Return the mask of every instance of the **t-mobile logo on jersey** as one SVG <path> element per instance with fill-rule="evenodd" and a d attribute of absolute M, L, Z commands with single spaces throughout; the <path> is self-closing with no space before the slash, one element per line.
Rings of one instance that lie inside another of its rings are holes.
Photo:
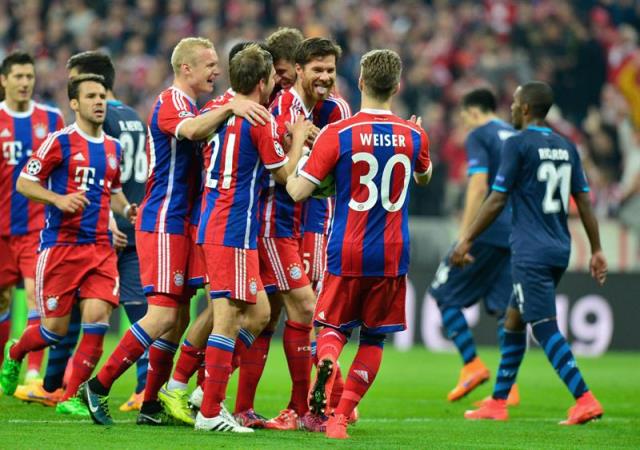
<path fill-rule="evenodd" d="M 80 184 L 79 190 L 84 191 L 89 191 L 89 185 L 93 185 L 95 181 L 94 179 L 95 173 L 95 168 L 89 167 L 76 167 L 76 169 L 74 181 Z"/>
<path fill-rule="evenodd" d="M 23 156 L 22 146 L 22 142 L 18 141 L 9 141 L 3 143 L 2 148 L 4 157 L 7 161 L 7 165 L 14 166 L 18 164 Z M 30 156 L 31 151 L 27 151 L 27 156 Z"/>

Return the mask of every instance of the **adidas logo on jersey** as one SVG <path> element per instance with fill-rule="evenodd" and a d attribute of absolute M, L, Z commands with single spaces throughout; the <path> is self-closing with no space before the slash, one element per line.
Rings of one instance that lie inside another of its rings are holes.
<path fill-rule="evenodd" d="M 364 370 L 354 370 L 355 373 L 361 377 L 364 381 L 364 382 L 368 384 L 369 382 L 368 372 Z"/>
<path fill-rule="evenodd" d="M 326 316 L 324 311 L 320 311 L 318 314 L 318 318 L 322 320 L 326 320 Z"/>
<path fill-rule="evenodd" d="M 75 161 L 85 161 L 85 158 L 82 153 L 76 153 L 78 154 L 74 155 L 72 159 Z"/>
<path fill-rule="evenodd" d="M 4 138 L 9 137 L 11 136 L 11 132 L 6 128 L 1 131 L 3 132 L 0 132 L 0 137 Z"/>

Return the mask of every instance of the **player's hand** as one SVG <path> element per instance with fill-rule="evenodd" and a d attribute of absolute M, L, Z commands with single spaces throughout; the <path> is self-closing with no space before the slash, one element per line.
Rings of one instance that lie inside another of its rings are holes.
<path fill-rule="evenodd" d="M 230 104 L 233 114 L 245 118 L 250 124 L 255 126 L 256 124 L 264 125 L 270 121 L 271 116 L 268 110 L 263 106 L 253 101 L 241 99 L 235 99 L 230 102 Z"/>
<path fill-rule="evenodd" d="M 455 266 L 462 267 L 466 265 L 474 262 L 473 256 L 469 254 L 469 252 L 472 243 L 468 240 L 462 239 L 457 243 L 452 252 L 449 258 L 450 263 Z"/>
<path fill-rule="evenodd" d="M 605 257 L 601 250 L 593 253 L 591 258 L 590 265 L 590 269 L 592 277 L 597 281 L 600 286 L 601 286 L 605 283 L 607 274 L 607 262 Z"/>
<path fill-rule="evenodd" d="M 309 129 L 309 134 L 306 140 L 306 144 L 310 147 L 312 147 L 315 140 L 321 129 L 316 126 L 314 124 L 310 130 Z"/>
<path fill-rule="evenodd" d="M 89 200 L 86 196 L 84 192 L 77 192 L 69 194 L 59 197 L 53 204 L 64 213 L 69 214 L 74 214 L 81 211 L 90 204 Z"/>
<path fill-rule="evenodd" d="M 411 115 L 409 121 L 415 124 L 419 127 L 422 127 L 422 118 L 421 116 Z"/>
<path fill-rule="evenodd" d="M 305 118 L 301 115 L 298 115 L 293 124 L 285 121 L 285 125 L 289 134 L 293 137 L 292 138 L 297 136 L 305 141 L 308 139 L 314 128 L 317 128 L 313 123 Z"/>
<path fill-rule="evenodd" d="M 135 224 L 137 218 L 138 210 L 138 205 L 135 203 L 131 203 L 130 205 L 129 203 L 129 208 L 126 215 L 127 218 L 131 224 Z"/>
<path fill-rule="evenodd" d="M 128 241 L 126 234 L 120 231 L 117 225 L 115 218 L 110 213 L 109 224 L 109 229 L 112 234 L 112 243 L 116 251 L 120 251 L 124 249 L 127 245 Z"/>

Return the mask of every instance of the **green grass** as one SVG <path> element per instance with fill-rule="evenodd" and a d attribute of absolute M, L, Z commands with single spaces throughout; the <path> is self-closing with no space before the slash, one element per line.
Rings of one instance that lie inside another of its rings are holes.
<path fill-rule="evenodd" d="M 196 432 L 186 427 L 164 428 L 135 426 L 135 413 L 120 413 L 117 408 L 129 395 L 135 381 L 132 369 L 114 387 L 110 404 L 117 425 L 109 428 L 96 426 L 85 420 L 57 416 L 53 409 L 34 404 L 25 404 L 13 398 L 0 397 L 0 449 L 151 448 L 189 449 L 198 448 L 360 448 L 364 449 L 391 448 L 432 448 L 565 449 L 640 448 L 640 417 L 638 410 L 640 395 L 640 356 L 636 353 L 610 353 L 598 359 L 578 358 L 587 381 L 606 409 L 604 419 L 579 427 L 563 427 L 556 424 L 565 417 L 567 408 L 573 404 L 572 399 L 539 350 L 531 351 L 525 359 L 519 378 L 521 405 L 510 410 L 511 418 L 505 423 L 464 421 L 462 414 L 475 401 L 491 393 L 490 383 L 480 387 L 466 399 L 454 404 L 445 401 L 446 394 L 456 381 L 460 364 L 457 355 L 431 353 L 419 348 L 403 354 L 389 347 L 385 352 L 382 368 L 372 388 L 360 406 L 361 421 L 349 430 L 352 439 L 345 442 L 328 441 L 323 435 L 300 432 L 259 431 L 249 436 L 222 435 Z M 256 408 L 264 415 L 273 416 L 287 403 L 290 386 L 286 366 L 280 344 L 275 342 L 258 394 Z M 496 349 L 482 348 L 479 353 L 490 367 L 495 368 L 498 361 Z M 343 366 L 349 366 L 355 347 L 350 344 L 344 353 Z M 230 397 L 234 396 L 237 381 L 235 376 L 231 382 Z M 231 397 L 227 404 L 234 405 Z"/>

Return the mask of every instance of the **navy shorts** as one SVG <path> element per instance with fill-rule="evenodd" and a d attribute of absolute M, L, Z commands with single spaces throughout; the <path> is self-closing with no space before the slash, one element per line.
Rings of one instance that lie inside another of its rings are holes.
<path fill-rule="evenodd" d="M 518 309 L 522 316 L 523 322 L 530 323 L 556 316 L 556 288 L 567 267 L 539 266 L 524 264 L 512 264 L 513 288 L 513 292 L 509 306 Z"/>
<path fill-rule="evenodd" d="M 140 278 L 140 271 L 139 262 L 135 247 L 126 247 L 123 251 L 118 254 L 118 269 L 120 280 L 120 304 L 146 304 L 146 298 L 142 289 Z"/>
<path fill-rule="evenodd" d="M 436 301 L 441 310 L 450 307 L 465 308 L 483 300 L 488 313 L 500 316 L 505 312 L 512 292 L 510 249 L 498 247 L 480 242 L 476 242 L 472 245 L 470 253 L 475 259 L 474 263 L 469 264 L 462 268 L 449 265 L 449 253 L 443 259 L 430 286 L 429 291 Z"/>

